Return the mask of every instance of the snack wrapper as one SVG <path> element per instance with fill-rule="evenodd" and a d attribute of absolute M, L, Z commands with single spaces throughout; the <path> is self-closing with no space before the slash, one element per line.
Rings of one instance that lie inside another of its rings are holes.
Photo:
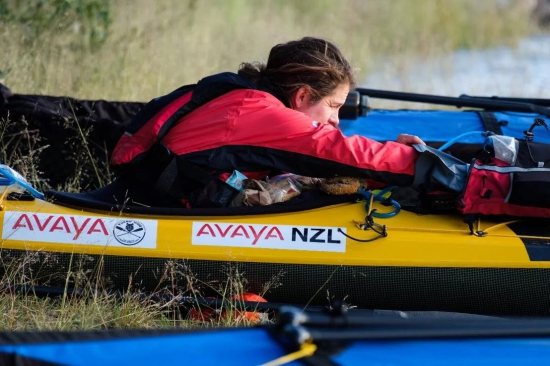
<path fill-rule="evenodd" d="M 232 174 L 228 177 L 225 183 L 240 191 L 243 189 L 243 181 L 247 180 L 248 178 L 243 174 L 236 170 L 234 170 Z"/>

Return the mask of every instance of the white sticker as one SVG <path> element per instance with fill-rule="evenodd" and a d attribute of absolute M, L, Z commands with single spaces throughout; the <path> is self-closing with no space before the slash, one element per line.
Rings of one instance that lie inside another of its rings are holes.
<path fill-rule="evenodd" d="M 192 233 L 192 245 L 243 247 L 277 249 L 334 252 L 345 252 L 346 244 L 346 228 L 309 226 L 275 225 L 242 224 L 232 223 L 198 222 L 193 222 Z"/>
<path fill-rule="evenodd" d="M 7 211 L 4 215 L 2 239 L 35 242 L 43 242 L 65 244 L 76 244 L 123 247 L 156 248 L 158 222 L 154 220 L 139 220 L 123 218 L 113 218 L 86 216 Z"/>

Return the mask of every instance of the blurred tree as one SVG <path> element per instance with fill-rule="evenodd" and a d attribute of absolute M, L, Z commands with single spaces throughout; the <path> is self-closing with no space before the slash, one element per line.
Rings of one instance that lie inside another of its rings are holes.
<path fill-rule="evenodd" d="M 24 27 L 27 41 L 33 41 L 54 35 L 58 37 L 63 36 L 64 41 L 74 45 L 95 47 L 101 45 L 107 37 L 109 28 L 112 22 L 111 15 L 112 0 L 0 0 L 0 22 L 4 24 L 12 24 Z"/>
<path fill-rule="evenodd" d="M 536 5 L 532 12 L 532 16 L 540 27 L 545 28 L 550 28 L 550 0 L 537 0 Z"/>

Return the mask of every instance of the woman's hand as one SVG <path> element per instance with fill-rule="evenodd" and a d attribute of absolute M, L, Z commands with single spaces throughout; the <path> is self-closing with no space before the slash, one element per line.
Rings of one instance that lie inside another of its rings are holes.
<path fill-rule="evenodd" d="M 397 138 L 396 142 L 407 145 L 411 145 L 418 144 L 425 145 L 425 144 L 418 136 L 414 135 L 404 134 L 400 134 Z"/>

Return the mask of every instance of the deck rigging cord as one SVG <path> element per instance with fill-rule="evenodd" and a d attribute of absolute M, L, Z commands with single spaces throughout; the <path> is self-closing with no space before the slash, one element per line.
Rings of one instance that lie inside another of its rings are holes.
<path fill-rule="evenodd" d="M 388 186 L 381 190 L 367 190 L 363 188 L 359 188 L 356 193 L 364 197 L 366 200 L 365 208 L 367 212 L 367 215 L 363 223 L 355 222 L 356 227 L 362 230 L 367 230 L 372 229 L 379 235 L 370 239 L 358 239 L 348 235 L 339 229 L 340 232 L 345 236 L 355 241 L 362 242 L 370 242 L 387 236 L 387 229 L 386 225 L 381 225 L 375 222 L 373 218 L 390 218 L 395 216 L 401 211 L 401 205 L 396 201 L 390 198 L 391 191 L 395 186 Z M 485 138 L 494 133 L 481 131 L 470 131 L 457 136 L 438 148 L 439 151 L 442 151 L 463 138 L 473 135 L 479 135 Z M 382 213 L 373 208 L 373 201 L 377 201 L 386 206 L 390 206 L 395 207 L 393 211 Z"/>
<path fill-rule="evenodd" d="M 382 218 L 391 218 L 398 214 L 401 208 L 399 203 L 389 198 L 393 186 L 389 186 L 379 191 L 366 190 L 362 188 L 358 189 L 356 193 L 364 197 L 366 201 L 365 208 L 368 214 L 363 222 L 358 222 L 354 220 L 356 227 L 362 230 L 373 230 L 378 234 L 376 237 L 368 239 L 359 239 L 351 236 L 338 229 L 342 234 L 348 238 L 360 242 L 369 242 L 388 236 L 388 229 L 404 231 L 413 231 L 451 233 L 467 233 L 479 237 L 484 237 L 490 234 L 488 233 L 497 229 L 524 220 L 512 220 L 492 225 L 484 229 L 481 228 L 481 218 L 478 214 L 473 220 L 464 220 L 468 225 L 468 230 L 422 228 L 400 227 L 388 225 L 382 225 L 375 222 L 373 217 Z M 450 140 L 437 149 L 443 151 L 463 138 L 474 135 L 478 135 L 484 138 L 484 147 L 488 137 L 495 134 L 489 131 L 472 131 L 461 134 Z M 491 235 L 497 237 L 520 238 L 525 239 L 546 240 L 550 239 L 548 236 L 538 236 L 515 234 L 502 234 L 492 233 Z M 548 131 L 548 126 L 542 118 L 535 118 L 534 122 L 528 131 L 523 131 L 527 140 L 532 139 L 533 135 L 532 130 L 537 126 L 544 126 Z M 373 206 L 374 201 L 378 201 L 385 206 L 393 206 L 394 210 L 387 213 L 379 213 Z"/>

